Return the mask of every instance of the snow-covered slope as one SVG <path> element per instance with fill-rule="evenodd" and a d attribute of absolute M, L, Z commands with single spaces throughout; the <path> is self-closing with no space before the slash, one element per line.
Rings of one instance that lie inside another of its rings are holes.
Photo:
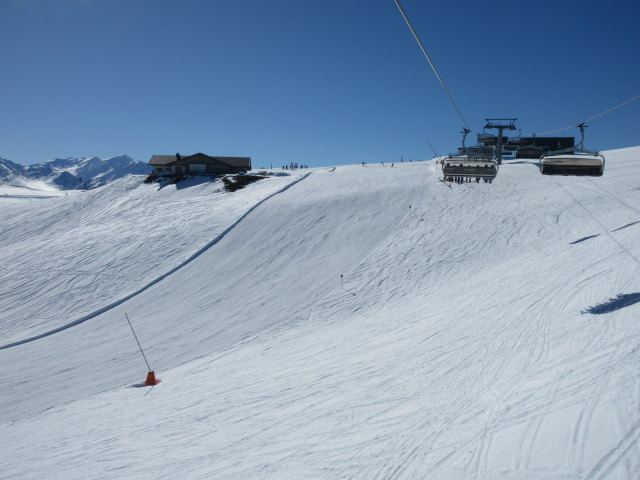
<path fill-rule="evenodd" d="M 37 185 L 41 188 L 21 186 L 10 184 L 0 182 L 0 195 L 6 197 L 16 197 L 20 198 L 29 197 L 41 197 L 62 196 L 66 193 L 52 188 L 45 184 Z"/>
<path fill-rule="evenodd" d="M 23 271 L 8 270 L 2 283 L 14 282 L 3 294 L 2 338 L 20 339 L 63 326 L 118 299 L 110 274 L 128 284 L 121 294 L 149 286 L 126 301 L 66 330 L 0 351 L 0 456 L 7 478 L 201 478 L 633 478 L 640 469 L 640 322 L 640 246 L 640 148 L 608 152 L 604 178 L 544 177 L 528 162 L 506 162 L 494 183 L 446 186 L 437 180 L 436 166 L 426 163 L 310 170 L 311 175 L 267 179 L 232 194 L 210 194 L 211 184 L 164 191 L 129 179 L 98 190 L 55 199 L 7 199 L 6 249 L 29 263 Z M 127 388 L 145 377 L 146 369 L 123 313 L 130 315 L 149 361 L 164 382 L 150 390 Z M 160 207 L 162 196 L 173 205 L 162 217 L 170 225 L 195 210 L 182 226 L 195 234 L 178 235 L 179 228 L 166 228 L 152 241 L 124 230 L 153 233 L 160 215 L 144 214 Z M 64 266 L 77 250 L 80 265 L 52 276 L 52 258 L 60 254 Z M 143 255 L 163 239 L 182 245 L 151 258 Z M 152 280 L 205 246 L 201 254 L 156 284 Z M 66 216 L 94 218 L 69 236 Z M 202 226 L 224 212 L 229 216 L 209 230 Z M 56 300 L 67 284 L 74 286 L 66 300 Z M 97 250 L 99 260 L 82 271 Z M 58 212 L 46 224 L 46 211 Z M 101 227 L 95 239 L 87 234 Z"/>
<path fill-rule="evenodd" d="M 105 185 L 130 174 L 146 174 L 150 173 L 150 168 L 143 162 L 135 161 L 126 155 L 121 155 L 105 159 L 101 159 L 97 157 L 55 159 L 45 162 L 28 166 L 23 166 L 5 159 L 0 158 L 0 180 L 15 185 L 43 189 L 44 184 L 50 189 L 70 190 L 79 189 L 90 189 Z"/>
<path fill-rule="evenodd" d="M 4 344 L 39 334 L 81 318 L 136 291 L 182 263 L 231 225 L 240 215 L 260 200 L 290 184 L 300 175 L 267 178 L 231 195 L 224 191 L 222 182 L 194 179 L 174 185 L 145 184 L 142 176 L 129 176 L 103 187 L 82 193 L 78 192 L 46 201 L 39 198 L 8 198 L 3 203 L 3 220 L 0 226 L 0 300 L 0 325 Z"/>

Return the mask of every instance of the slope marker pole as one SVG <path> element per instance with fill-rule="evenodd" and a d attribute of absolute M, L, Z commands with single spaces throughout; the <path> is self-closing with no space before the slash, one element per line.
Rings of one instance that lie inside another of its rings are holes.
<path fill-rule="evenodd" d="M 139 347 L 141 353 L 143 357 L 148 368 L 147 378 L 143 386 L 151 386 L 155 385 L 160 382 L 160 380 L 156 380 L 154 370 L 153 372 L 148 362 L 134 329 L 130 320 L 127 313 L 125 311 L 125 316 L 129 324 L 135 339 Z"/>

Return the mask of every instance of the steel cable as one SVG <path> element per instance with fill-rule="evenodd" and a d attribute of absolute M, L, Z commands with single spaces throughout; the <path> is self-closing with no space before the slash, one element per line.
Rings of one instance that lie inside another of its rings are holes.
<path fill-rule="evenodd" d="M 462 120 L 466 128 L 470 130 L 469 126 L 461 112 L 451 93 L 444 82 L 422 42 L 403 8 L 398 0 L 394 0 L 403 17 L 426 58 L 443 88 L 447 94 L 456 111 Z"/>
<path fill-rule="evenodd" d="M 534 136 L 540 135 L 544 135 L 558 132 L 573 128 L 592 120 L 596 118 L 619 108 L 640 98 L 640 95 L 629 99 L 617 105 L 575 124 L 562 128 L 546 132 L 531 134 Z"/>

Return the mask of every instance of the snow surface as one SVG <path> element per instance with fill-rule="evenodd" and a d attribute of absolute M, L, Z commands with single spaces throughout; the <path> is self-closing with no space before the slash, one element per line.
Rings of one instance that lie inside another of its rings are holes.
<path fill-rule="evenodd" d="M 17 199 L 2 197 L 0 353 L 0 478 L 136 478 L 587 479 L 632 479 L 640 472 L 640 247 L 640 147 L 609 152 L 603 178 L 543 177 L 532 162 L 506 161 L 493 184 L 444 185 L 433 162 L 312 169 L 262 180 L 234 193 L 219 191 L 219 182 L 159 188 L 132 176 L 99 189 L 59 198 Z M 147 370 L 123 313 L 128 313 L 152 367 L 163 381 L 154 388 L 135 388 Z M 45 336 L 14 346 L 7 345 L 39 335 Z"/>
<path fill-rule="evenodd" d="M 0 182 L 0 196 L 9 197 L 32 197 L 55 196 L 61 196 L 66 194 L 58 190 L 44 182 L 37 181 L 33 181 L 26 179 L 21 179 L 22 181 L 21 185 L 15 184 L 9 184 Z"/>

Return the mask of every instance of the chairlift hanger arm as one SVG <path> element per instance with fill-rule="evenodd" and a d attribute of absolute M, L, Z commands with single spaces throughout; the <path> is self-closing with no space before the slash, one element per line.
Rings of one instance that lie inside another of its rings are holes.
<path fill-rule="evenodd" d="M 463 134 L 462 145 L 464 149 L 466 146 L 465 141 L 466 143 L 466 138 L 469 133 L 472 131 L 467 128 L 463 127 Z"/>

